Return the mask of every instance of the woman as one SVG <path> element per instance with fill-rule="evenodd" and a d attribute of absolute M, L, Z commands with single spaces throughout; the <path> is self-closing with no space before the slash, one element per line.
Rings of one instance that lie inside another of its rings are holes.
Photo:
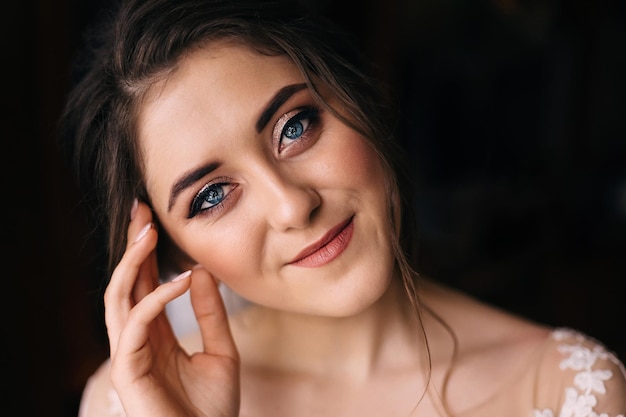
<path fill-rule="evenodd" d="M 90 380 L 81 403 L 81 416 L 411 416 L 623 416 L 626 412 L 626 378 L 622 364 L 596 341 L 573 331 L 548 328 L 495 309 L 419 276 L 412 211 L 412 188 L 393 138 L 393 118 L 385 96 L 363 71 L 357 54 L 344 36 L 326 22 L 304 14 L 294 4 L 256 1 L 132 0 L 123 4 L 91 59 L 91 66 L 70 96 L 64 119 L 68 149 L 78 178 L 107 232 L 111 277 L 104 296 L 111 357 Z M 189 290 L 199 332 L 178 341 L 165 314 L 166 305 Z M 230 288 L 251 305 L 228 316 L 217 285 Z"/>

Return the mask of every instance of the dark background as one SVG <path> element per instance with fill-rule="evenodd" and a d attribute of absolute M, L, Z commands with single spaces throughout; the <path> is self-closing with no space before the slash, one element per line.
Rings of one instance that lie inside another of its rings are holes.
<path fill-rule="evenodd" d="M 623 359 L 626 355 L 626 309 L 624 305 L 626 266 L 626 7 L 625 1 L 425 0 L 311 1 L 316 7 L 358 34 L 370 56 L 379 64 L 381 77 L 396 87 L 405 112 L 400 132 L 417 172 L 419 219 L 423 238 L 423 270 L 484 300 L 547 324 L 577 328 L 603 341 Z M 96 251 L 69 175 L 54 145 L 55 126 L 71 79 L 69 68 L 83 32 L 107 1 L 83 0 L 6 1 L 2 15 L 2 106 L 3 282 L 1 364 L 6 387 L 0 396 L 3 408 L 25 416 L 75 416 L 81 392 L 87 377 L 108 354 L 102 321 Z"/>

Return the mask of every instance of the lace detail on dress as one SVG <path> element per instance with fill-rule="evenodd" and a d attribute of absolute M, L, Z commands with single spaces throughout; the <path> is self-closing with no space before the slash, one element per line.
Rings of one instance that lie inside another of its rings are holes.
<path fill-rule="evenodd" d="M 574 386 L 565 389 L 565 399 L 558 416 L 563 417 L 612 417 L 605 413 L 598 414 L 594 409 L 597 403 L 596 394 L 606 394 L 605 382 L 613 376 L 613 371 L 606 369 L 594 370 L 593 367 L 598 359 L 611 361 L 618 366 L 622 373 L 626 376 L 626 372 L 623 365 L 614 354 L 610 353 L 598 343 L 591 349 L 583 345 L 583 341 L 590 340 L 578 332 L 570 329 L 560 328 L 553 332 L 552 336 L 556 341 L 575 340 L 575 344 L 562 343 L 558 347 L 558 351 L 567 357 L 560 362 L 559 369 L 577 371 L 573 381 Z M 554 417 L 554 410 L 547 409 L 541 410 L 535 409 L 532 417 Z M 624 417 L 623 413 L 614 417 Z"/>

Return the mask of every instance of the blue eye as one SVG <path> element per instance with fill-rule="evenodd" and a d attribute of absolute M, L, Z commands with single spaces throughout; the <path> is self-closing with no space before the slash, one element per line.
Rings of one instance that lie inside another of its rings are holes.
<path fill-rule="evenodd" d="M 192 201 L 189 218 L 193 217 L 201 211 L 209 210 L 221 204 L 227 195 L 225 188 L 230 187 L 230 185 L 226 183 L 215 183 L 211 184 L 208 184 L 201 189 Z"/>
<path fill-rule="evenodd" d="M 295 121 L 290 121 L 283 131 L 283 137 L 286 137 L 287 139 L 294 140 L 301 136 L 305 129 L 301 120 L 297 120 Z"/>
<path fill-rule="evenodd" d="M 284 125 L 281 132 L 279 140 L 279 149 L 281 150 L 304 137 L 311 126 L 311 124 L 316 121 L 318 113 L 315 109 L 307 109 L 300 112 L 288 120 Z"/>

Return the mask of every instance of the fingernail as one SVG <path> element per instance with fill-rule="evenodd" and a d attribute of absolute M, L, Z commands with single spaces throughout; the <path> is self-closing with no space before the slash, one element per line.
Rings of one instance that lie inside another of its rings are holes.
<path fill-rule="evenodd" d="M 189 277 L 190 276 L 192 272 L 191 270 L 188 270 L 178 275 L 171 280 L 171 282 L 176 282 L 184 279 Z"/>
<path fill-rule="evenodd" d="M 137 198 L 134 198 L 133 203 L 131 208 L 130 217 L 131 221 L 133 220 L 136 214 L 138 206 L 138 202 Z"/>
<path fill-rule="evenodd" d="M 149 223 L 143 227 L 139 232 L 136 237 L 134 242 L 136 242 L 142 239 L 152 227 L 152 223 Z"/>

